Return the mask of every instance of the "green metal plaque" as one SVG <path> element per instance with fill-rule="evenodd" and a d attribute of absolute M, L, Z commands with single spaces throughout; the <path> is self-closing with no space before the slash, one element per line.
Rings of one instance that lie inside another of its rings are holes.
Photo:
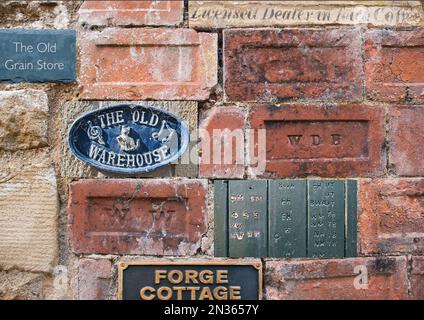
<path fill-rule="evenodd" d="M 355 257 L 357 253 L 357 180 L 313 180 L 287 179 L 285 180 L 215 180 L 215 255 L 221 257 L 260 257 L 293 258 L 309 257 L 314 258 L 328 258 Z"/>
<path fill-rule="evenodd" d="M 267 256 L 267 181 L 229 181 L 229 214 L 228 218 L 229 230 L 229 257 L 260 257 Z"/>
<path fill-rule="evenodd" d="M 269 196 L 268 200 L 269 212 L 269 256 L 276 257 L 285 257 L 289 258 L 300 257 L 305 257 L 307 253 L 306 222 L 307 218 L 306 203 L 306 180 L 273 180 L 269 182 Z"/>
<path fill-rule="evenodd" d="M 344 182 L 340 180 L 312 180 L 308 182 L 308 256 L 314 258 L 344 257 L 344 253 L 345 211 Z"/>
<path fill-rule="evenodd" d="M 228 257 L 228 181 L 222 180 L 216 180 L 214 183 L 214 210 L 215 214 L 214 221 L 215 226 L 214 231 L 214 237 L 215 241 L 214 245 L 215 255 L 217 257 Z"/>
<path fill-rule="evenodd" d="M 345 257 L 357 257 L 357 181 L 353 180 L 348 180 L 346 183 L 346 219 L 346 226 Z"/>

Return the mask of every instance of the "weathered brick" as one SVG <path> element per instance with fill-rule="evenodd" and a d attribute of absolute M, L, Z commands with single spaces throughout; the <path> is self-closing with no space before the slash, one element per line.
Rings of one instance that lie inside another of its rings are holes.
<path fill-rule="evenodd" d="M 19 152 L 12 154 L 1 154 L 0 159 L 1 166 L 0 171 L 0 269 L 18 268 L 27 271 L 50 272 L 56 259 L 57 253 L 57 229 L 58 203 L 57 188 L 54 170 L 50 162 L 47 151 L 42 150 L 35 152 Z"/>
<path fill-rule="evenodd" d="M 26 90 L 0 91 L 0 150 L 12 151 L 30 149 L 47 146 L 48 142 L 47 138 L 48 118 L 48 100 L 47 95 L 44 91 L 28 89 Z"/>
<path fill-rule="evenodd" d="M 217 34 L 199 33 L 189 29 L 167 29 L 163 28 L 149 29 L 128 29 L 110 28 L 101 32 L 89 31 L 80 34 L 81 59 L 80 80 L 82 86 L 81 98 L 89 100 L 140 100 L 144 99 L 165 100 L 204 100 L 208 98 L 212 89 L 217 83 Z"/>
<path fill-rule="evenodd" d="M 223 178 L 243 178 L 244 174 L 244 151 L 245 147 L 244 138 L 245 115 L 243 109 L 236 107 L 216 107 L 208 111 L 200 125 L 201 133 L 201 154 L 199 171 L 200 177 Z"/>
<path fill-rule="evenodd" d="M 112 264 L 110 260 L 104 259 L 82 259 L 79 261 L 78 290 L 78 296 L 79 300 L 107 300 L 109 296 L 109 291 L 112 278 Z"/>
<path fill-rule="evenodd" d="M 57 161 L 60 165 L 61 176 L 69 178 L 95 178 L 103 175 L 107 177 L 119 177 L 119 175 L 107 172 L 101 172 L 80 160 L 71 153 L 68 142 L 68 133 L 71 126 L 74 121 L 85 113 L 97 109 L 112 105 L 130 103 L 126 101 L 104 102 L 102 101 L 75 101 L 65 103 L 60 110 L 60 117 L 57 117 L 56 125 L 60 136 L 60 148 L 58 148 Z M 191 101 L 134 101 L 133 103 L 168 111 L 177 115 L 186 123 L 191 132 L 197 129 L 198 117 L 198 113 L 197 102 Z M 178 163 L 169 165 L 151 172 L 137 175 L 137 177 L 169 177 L 173 176 L 184 177 L 197 177 L 198 165 L 189 161 L 190 153 L 196 142 L 191 141 L 189 147 Z"/>
<path fill-rule="evenodd" d="M 354 105 L 344 105 L 327 107 L 307 105 L 285 105 L 281 106 L 265 105 L 257 105 L 252 108 L 250 115 L 250 125 L 253 130 L 266 129 L 266 165 L 265 172 L 257 172 L 257 176 L 274 177 L 292 177 L 314 175 L 330 177 L 339 176 L 369 176 L 380 175 L 384 172 L 385 156 L 383 149 L 384 139 L 384 110 L 376 106 Z M 258 143 L 254 142 L 256 155 L 258 152 Z"/>
<path fill-rule="evenodd" d="M 392 102 L 408 102 L 417 103 L 424 101 L 424 52 L 422 48 L 424 44 L 424 29 L 419 28 L 409 31 L 381 30 L 370 30 L 365 33 L 365 48 L 366 64 L 365 64 L 367 96 L 373 100 Z"/>
<path fill-rule="evenodd" d="M 405 176 L 420 176 L 424 175 L 424 166 L 422 162 L 422 158 L 424 153 L 424 129 L 423 125 L 424 121 L 424 106 L 412 107 L 400 106 L 398 107 L 392 107 L 389 109 L 390 123 L 389 135 L 390 151 L 390 163 L 398 175 Z"/>
<path fill-rule="evenodd" d="M 79 20 L 81 24 L 87 24 L 97 26 L 171 26 L 181 24 L 183 20 L 183 16 L 184 2 L 179 0 L 157 1 L 152 0 L 134 1 L 92 1 L 90 0 L 83 3 L 79 11 Z"/>
<path fill-rule="evenodd" d="M 298 299 L 311 300 L 348 300 L 352 299 L 391 300 L 406 299 L 408 294 L 407 271 L 407 261 L 405 257 L 379 257 L 375 258 L 355 258 L 324 260 L 268 261 L 265 266 L 265 283 L 267 299 L 292 300 Z M 362 282 L 358 279 L 364 279 L 367 273 L 368 281 Z"/>
<path fill-rule="evenodd" d="M 423 254 L 424 250 L 424 179 L 418 178 L 412 179 L 400 179 L 391 178 L 387 179 L 366 179 L 360 180 L 359 191 L 360 210 L 359 219 L 360 249 L 362 254 L 385 253 L 395 253 L 399 252 L 419 254 Z"/>
<path fill-rule="evenodd" d="M 420 300 L 424 300 L 424 257 L 422 256 L 413 256 L 412 259 L 411 282 L 411 298 L 413 299 Z"/>
<path fill-rule="evenodd" d="M 362 80 L 361 37 L 358 29 L 342 29 L 322 30 L 300 29 L 246 30 L 224 30 L 224 43 L 225 93 L 230 101 L 272 101 L 291 98 L 358 100 L 362 98 Z"/>
<path fill-rule="evenodd" d="M 150 180 L 122 179 L 115 180 L 82 180 L 71 184 L 68 211 L 70 237 L 73 250 L 77 253 L 132 254 L 159 255 L 194 255 L 201 245 L 201 237 L 207 228 L 207 216 L 206 205 L 207 183 L 202 180 L 168 180 L 154 179 Z"/>

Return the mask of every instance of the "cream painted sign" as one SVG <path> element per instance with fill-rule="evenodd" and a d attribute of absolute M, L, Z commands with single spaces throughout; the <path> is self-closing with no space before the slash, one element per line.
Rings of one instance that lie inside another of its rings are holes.
<path fill-rule="evenodd" d="M 378 26 L 424 26 L 424 14 L 423 7 L 420 1 L 199 1 L 189 0 L 189 22 L 191 27 L 203 29 L 237 27 L 258 27 L 310 25 L 344 25 L 367 24 Z"/>

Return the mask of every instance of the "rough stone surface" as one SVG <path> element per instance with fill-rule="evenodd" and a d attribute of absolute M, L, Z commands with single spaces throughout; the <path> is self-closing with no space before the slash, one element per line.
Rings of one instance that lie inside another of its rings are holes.
<path fill-rule="evenodd" d="M 356 258 L 307 261 L 306 260 L 284 261 L 267 261 L 265 267 L 266 298 L 270 300 L 293 300 L 297 299 L 312 300 L 341 300 L 362 299 L 393 300 L 404 299 L 408 297 L 407 268 L 407 261 L 405 257 L 373 257 L 369 258 Z M 355 288 L 355 278 L 364 275 L 363 271 L 359 272 L 359 268 L 366 268 L 368 277 L 367 288 L 359 289 Z"/>
<path fill-rule="evenodd" d="M 189 21 L 190 27 L 202 29 L 257 27 L 298 26 L 329 25 L 346 25 L 365 24 L 377 26 L 422 26 L 424 14 L 420 1 L 263 1 L 201 1 L 189 0 Z"/>
<path fill-rule="evenodd" d="M 360 100 L 362 95 L 362 80 L 361 36 L 358 29 L 334 29 L 330 30 L 292 29 L 240 30 L 224 30 L 224 85 L 227 99 L 231 101 L 273 101 L 291 98 L 300 99 L 321 99 Z"/>
<path fill-rule="evenodd" d="M 71 125 L 77 118 L 90 111 L 112 105 L 118 104 L 133 103 L 168 111 L 177 115 L 188 125 L 190 132 L 192 132 L 197 128 L 198 114 L 196 102 L 184 101 L 130 101 L 103 102 L 99 101 L 75 101 L 64 104 L 60 112 L 60 123 L 57 125 L 60 133 L 60 147 L 56 155 L 60 168 L 61 176 L 68 178 L 84 178 L 107 177 L 119 177 L 119 175 L 106 172 L 101 172 L 95 168 L 90 166 L 77 158 L 70 152 L 68 141 L 68 132 Z M 150 173 L 137 175 L 137 177 L 168 177 L 172 176 L 183 177 L 197 177 L 198 165 L 190 161 L 190 153 L 196 142 L 192 140 L 186 152 L 178 162 L 177 164 L 172 164 L 154 171 Z"/>
<path fill-rule="evenodd" d="M 402 252 L 405 253 L 412 253 L 420 255 L 424 253 L 424 179 L 419 178 L 403 179 L 390 178 L 386 179 L 364 179 L 360 180 L 359 189 L 359 204 L 360 208 L 359 221 L 360 252 L 363 254 L 386 254 Z"/>
<path fill-rule="evenodd" d="M 200 123 L 201 135 L 201 156 L 199 170 L 200 177 L 221 178 L 243 178 L 244 174 L 244 161 L 245 139 L 244 135 L 245 117 L 243 109 L 236 107 L 215 107 L 207 112 L 205 119 Z"/>
<path fill-rule="evenodd" d="M 44 91 L 28 89 L 26 90 L 0 91 L 0 150 L 6 151 L 10 151 L 30 149 L 47 146 L 48 108 L 48 98 Z"/>
<path fill-rule="evenodd" d="M 126 254 L 161 255 L 194 255 L 200 247 L 202 235 L 207 231 L 207 183 L 202 180 L 150 180 L 119 179 L 117 180 L 83 180 L 71 184 L 68 211 L 69 230 L 71 242 L 74 252 L 81 253 Z"/>
<path fill-rule="evenodd" d="M 0 300 L 37 300 L 43 298 L 43 283 L 44 275 L 35 273 L 21 272 L 17 270 L 11 270 L 9 271 L 4 271 L 0 272 Z"/>
<path fill-rule="evenodd" d="M 184 1 L 154 1 L 150 0 L 136 1 L 94 1 L 90 0 L 83 3 L 79 11 L 79 22 L 84 25 L 105 26 L 171 26 L 181 24 L 183 20 L 183 15 Z"/>
<path fill-rule="evenodd" d="M 81 59 L 80 81 L 82 85 L 80 98 L 90 100 L 140 100 L 144 99 L 163 100 L 206 100 L 217 83 L 217 34 L 201 33 L 188 29 L 143 28 L 127 29 L 112 28 L 99 32 L 88 32 L 80 33 Z"/>
<path fill-rule="evenodd" d="M 380 30 L 369 30 L 364 34 L 365 44 L 365 54 L 366 62 L 365 66 L 367 95 L 369 99 L 379 101 L 420 103 L 424 102 L 424 53 L 422 49 L 424 42 L 424 28 L 417 28 L 410 31 Z"/>
<path fill-rule="evenodd" d="M 77 118 L 85 113 L 99 108 L 99 103 L 79 101 L 69 102 L 64 104 L 60 112 L 61 118 L 58 127 L 60 138 L 60 147 L 59 151 L 56 155 L 56 159 L 60 166 L 60 173 L 62 177 L 73 178 L 83 178 L 92 177 L 97 175 L 96 169 L 84 163 L 74 156 L 69 149 L 68 136 L 68 132 L 71 125 Z"/>
<path fill-rule="evenodd" d="M 285 105 L 281 106 L 263 105 L 257 105 L 252 108 L 249 118 L 251 128 L 255 130 L 266 129 L 266 165 L 265 172 L 258 172 L 257 176 L 274 177 L 294 177 L 316 175 L 328 177 L 343 176 L 369 176 L 380 175 L 384 174 L 385 156 L 383 149 L 384 139 L 384 110 L 376 106 L 354 105 L 344 105 L 327 107 L 308 105 Z M 254 142 L 256 147 L 255 154 L 257 154 L 258 143 Z"/>
<path fill-rule="evenodd" d="M 78 300 L 107 300 L 109 296 L 110 284 L 112 277 L 112 264 L 110 260 L 104 259 L 81 259 L 79 263 L 78 292 Z"/>
<path fill-rule="evenodd" d="M 57 226 L 58 200 L 55 174 L 46 151 L 22 153 L 11 155 L 1 155 L 0 184 L 0 268 L 6 269 L 17 268 L 28 271 L 50 272 L 57 255 Z"/>
<path fill-rule="evenodd" d="M 411 283 L 411 298 L 413 299 L 420 300 L 424 300 L 424 257 L 421 257 L 417 256 L 412 258 Z"/>
<path fill-rule="evenodd" d="M 78 1 L 57 1 L 43 0 L 39 1 L 25 0 L 7 0 L 0 3 L 0 25 L 9 28 L 20 28 L 24 27 L 29 28 L 54 28 L 61 29 L 68 28 L 72 20 L 72 13 L 79 4 Z"/>
<path fill-rule="evenodd" d="M 395 173 L 402 176 L 424 176 L 424 171 L 423 159 L 424 151 L 424 129 L 423 125 L 424 121 L 424 106 L 410 107 L 403 106 L 405 107 L 392 107 L 389 109 L 390 123 L 389 135 L 390 151 L 390 164 Z"/>

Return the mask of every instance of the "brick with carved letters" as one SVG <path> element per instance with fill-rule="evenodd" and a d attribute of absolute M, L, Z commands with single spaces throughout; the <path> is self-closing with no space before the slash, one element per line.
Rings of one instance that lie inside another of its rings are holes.
<path fill-rule="evenodd" d="M 420 1 L 370 1 L 364 0 L 348 1 L 344 0 L 328 1 L 316 1 L 312 0 L 304 1 L 242 0 L 210 0 L 206 1 L 200 0 L 189 0 L 189 24 L 191 28 L 206 29 L 239 28 L 269 27 L 308 26 L 343 25 L 353 25 L 364 24 L 376 26 L 405 27 L 423 25 L 423 9 Z"/>
<path fill-rule="evenodd" d="M 192 255 L 196 253 L 200 246 L 202 234 L 206 233 L 207 225 L 207 213 L 206 206 L 207 183 L 202 180 L 182 180 L 154 179 L 150 180 L 136 179 L 118 179 L 114 180 L 81 180 L 71 184 L 68 208 L 70 240 L 75 253 L 127 254 L 156 255 Z"/>
<path fill-rule="evenodd" d="M 385 162 L 384 143 L 384 110 L 378 106 L 348 105 L 330 106 L 326 107 L 309 105 L 284 105 L 280 106 L 266 105 L 255 105 L 250 112 L 250 124 L 252 129 L 266 129 L 266 165 L 264 173 L 261 167 L 253 168 L 258 176 L 273 177 L 294 177 L 312 175 L 318 175 L 328 177 L 341 176 L 345 177 L 364 176 L 378 176 L 384 173 Z M 258 154 L 260 146 L 255 142 L 255 151 L 252 155 Z"/>

